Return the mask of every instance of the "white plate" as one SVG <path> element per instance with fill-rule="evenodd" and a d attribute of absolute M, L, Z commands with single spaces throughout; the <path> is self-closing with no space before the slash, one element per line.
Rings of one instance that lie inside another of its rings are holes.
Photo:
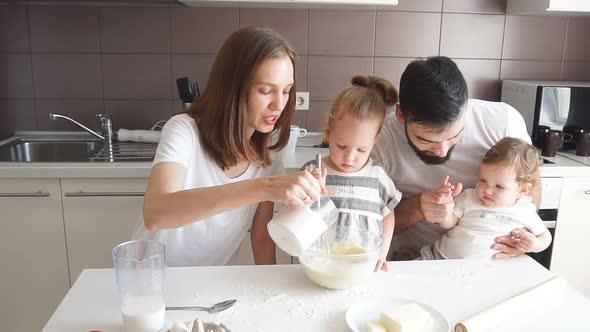
<path fill-rule="evenodd" d="M 368 302 L 356 304 L 349 308 L 346 313 L 346 321 L 352 332 L 366 332 L 366 327 L 369 322 L 374 322 L 379 320 L 381 312 L 387 310 L 397 307 L 404 304 L 413 303 L 419 304 L 424 309 L 430 313 L 433 318 L 433 324 L 431 332 L 449 332 L 450 327 L 448 321 L 440 312 L 429 306 L 422 303 L 403 298 L 389 297 L 382 298 L 377 298 Z"/>

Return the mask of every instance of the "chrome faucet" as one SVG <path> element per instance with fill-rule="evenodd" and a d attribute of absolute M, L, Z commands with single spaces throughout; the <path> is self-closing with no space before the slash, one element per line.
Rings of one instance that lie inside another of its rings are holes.
<path fill-rule="evenodd" d="M 75 120 L 67 116 L 61 114 L 55 113 L 49 113 L 50 120 L 55 120 L 61 118 L 70 121 L 91 134 L 96 137 L 102 140 L 106 146 L 112 146 L 113 135 L 112 124 L 111 116 L 107 114 L 96 114 L 97 118 L 99 127 L 99 133 L 96 132 L 87 127 Z"/>

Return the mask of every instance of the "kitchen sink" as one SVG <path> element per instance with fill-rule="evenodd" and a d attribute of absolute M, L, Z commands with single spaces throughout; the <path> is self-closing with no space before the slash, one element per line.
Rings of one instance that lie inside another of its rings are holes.
<path fill-rule="evenodd" d="M 105 146 L 101 140 L 87 139 L 55 138 L 32 139 L 18 138 L 0 146 L 0 162 L 101 162 L 152 161 L 154 157 L 157 144 L 151 143 L 116 142 L 110 147 Z"/>

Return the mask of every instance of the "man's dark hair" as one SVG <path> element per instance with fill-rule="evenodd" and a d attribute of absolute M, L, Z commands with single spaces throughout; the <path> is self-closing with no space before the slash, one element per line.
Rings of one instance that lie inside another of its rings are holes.
<path fill-rule="evenodd" d="M 468 91 L 466 82 L 462 74 L 454 62 L 447 57 L 437 56 L 422 60 L 415 60 L 408 65 L 401 77 L 399 91 L 399 102 L 402 113 L 406 121 L 439 128 L 445 128 L 457 120 L 468 97 Z"/>

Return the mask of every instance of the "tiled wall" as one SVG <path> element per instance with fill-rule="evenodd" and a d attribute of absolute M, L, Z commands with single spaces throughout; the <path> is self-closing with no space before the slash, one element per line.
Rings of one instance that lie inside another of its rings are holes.
<path fill-rule="evenodd" d="M 311 96 L 310 111 L 297 111 L 296 123 L 311 130 L 320 130 L 331 100 L 355 73 L 375 74 L 390 79 L 397 85 L 402 71 L 411 59 L 441 54 L 455 59 L 468 80 L 471 97 L 499 100 L 500 80 L 507 78 L 569 80 L 590 80 L 590 17 L 505 16 L 505 0 L 401 0 L 395 9 L 361 10 L 312 10 L 158 7 L 120 7 L 0 6 L 0 129 L 75 129 L 63 121 L 48 121 L 48 112 L 67 113 L 92 126 L 95 113 L 104 112 L 112 114 L 116 128 L 144 128 L 181 110 L 175 86 L 175 78 L 189 76 L 204 87 L 214 55 L 225 38 L 239 27 L 251 25 L 272 26 L 290 40 L 298 54 L 297 78 L 299 91 L 309 91 Z"/>

